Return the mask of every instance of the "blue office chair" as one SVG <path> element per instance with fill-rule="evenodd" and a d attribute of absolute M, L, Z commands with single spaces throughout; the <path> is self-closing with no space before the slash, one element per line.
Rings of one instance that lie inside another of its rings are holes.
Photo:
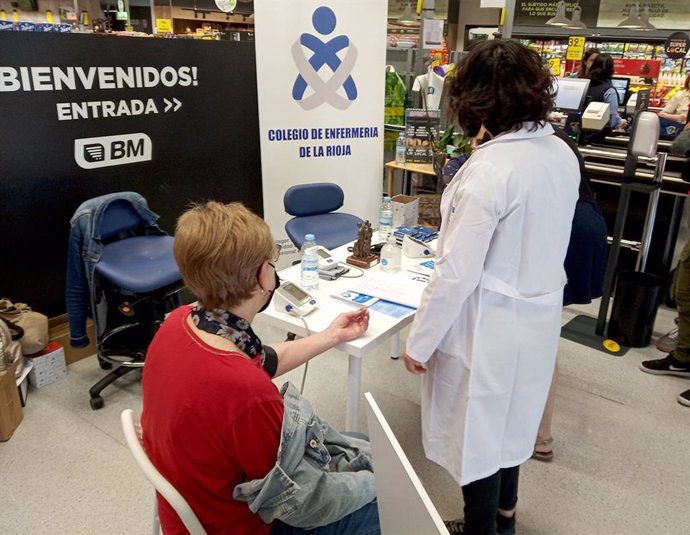
<path fill-rule="evenodd" d="M 103 369 L 115 368 L 89 390 L 91 408 L 95 410 L 105 405 L 100 392 L 120 377 L 135 369 L 143 367 L 147 348 L 166 314 L 179 305 L 179 292 L 184 286 L 173 253 L 173 238 L 165 234 L 155 222 L 159 216 L 148 210 L 145 199 L 137 194 L 126 192 L 96 198 L 86 202 L 77 211 L 74 217 L 90 217 L 82 227 L 89 230 L 81 234 L 82 250 L 88 250 L 90 254 L 81 254 L 84 267 L 82 272 L 86 279 L 84 287 L 89 292 L 90 312 L 95 324 L 98 360 Z M 70 292 L 74 292 L 68 282 L 68 313 L 70 306 Z"/>
<path fill-rule="evenodd" d="M 317 243 L 328 249 L 333 249 L 357 239 L 357 225 L 363 221 L 352 214 L 334 212 L 343 206 L 344 195 L 342 189 L 338 185 L 331 183 L 316 183 L 291 186 L 284 195 L 284 207 L 286 212 L 294 217 L 286 223 L 285 229 L 290 239 L 297 249 L 301 248 L 306 234 L 311 233 L 315 235 Z"/>

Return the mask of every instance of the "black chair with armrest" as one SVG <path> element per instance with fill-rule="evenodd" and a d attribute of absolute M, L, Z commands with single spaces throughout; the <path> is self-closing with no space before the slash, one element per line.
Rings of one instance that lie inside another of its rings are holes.
<path fill-rule="evenodd" d="M 101 391 L 128 372 L 143 367 L 147 348 L 166 314 L 179 305 L 179 293 L 184 285 L 173 255 L 173 238 L 145 220 L 132 202 L 132 193 L 125 193 L 121 199 L 115 194 L 92 199 L 83 205 L 100 206 L 100 217 L 94 217 L 89 231 L 81 239 L 96 242 L 100 256 L 82 254 L 86 274 L 91 267 L 93 275 L 88 285 L 90 301 L 90 313 L 95 325 L 98 361 L 103 369 L 115 368 L 89 389 L 90 404 L 94 411 L 104 406 Z M 137 202 L 146 207 L 146 201 L 138 195 Z M 100 198 L 105 204 L 99 205 Z"/>

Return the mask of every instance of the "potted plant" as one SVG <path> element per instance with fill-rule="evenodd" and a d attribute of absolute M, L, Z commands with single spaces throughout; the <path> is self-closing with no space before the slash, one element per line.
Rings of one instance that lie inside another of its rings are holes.
<path fill-rule="evenodd" d="M 469 157 L 472 151 L 471 140 L 460 132 L 456 132 L 454 126 L 450 125 L 436 142 L 431 142 L 434 149 L 433 158 L 433 167 L 438 179 L 438 190 L 441 191 L 454 175 L 461 166 Z M 452 174 L 444 173 L 446 161 L 453 162 L 452 170 Z"/>

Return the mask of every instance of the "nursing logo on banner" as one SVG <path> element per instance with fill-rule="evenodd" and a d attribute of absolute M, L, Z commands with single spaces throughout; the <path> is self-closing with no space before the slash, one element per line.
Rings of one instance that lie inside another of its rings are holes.
<path fill-rule="evenodd" d="M 356 84 L 351 74 L 357 59 L 357 48 L 347 35 L 340 35 L 324 41 L 320 36 L 304 32 L 292 47 L 292 57 L 299 72 L 293 85 L 292 98 L 305 110 L 312 110 L 326 103 L 339 110 L 346 110 L 358 96 Z M 324 37 L 333 33 L 337 25 L 336 15 L 330 7 L 320 6 L 312 14 L 312 24 L 317 33 Z M 318 72 L 327 68 L 331 70 L 330 78 L 325 81 Z M 307 59 L 306 47 L 312 53 Z M 344 50 L 343 60 L 337 54 Z M 308 87 L 312 92 L 305 97 Z"/>

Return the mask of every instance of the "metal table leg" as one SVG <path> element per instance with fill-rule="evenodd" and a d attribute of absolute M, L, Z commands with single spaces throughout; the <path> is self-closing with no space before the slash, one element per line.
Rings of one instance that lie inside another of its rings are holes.
<path fill-rule="evenodd" d="M 391 359 L 398 359 L 401 355 L 401 347 L 400 330 L 391 336 Z"/>

